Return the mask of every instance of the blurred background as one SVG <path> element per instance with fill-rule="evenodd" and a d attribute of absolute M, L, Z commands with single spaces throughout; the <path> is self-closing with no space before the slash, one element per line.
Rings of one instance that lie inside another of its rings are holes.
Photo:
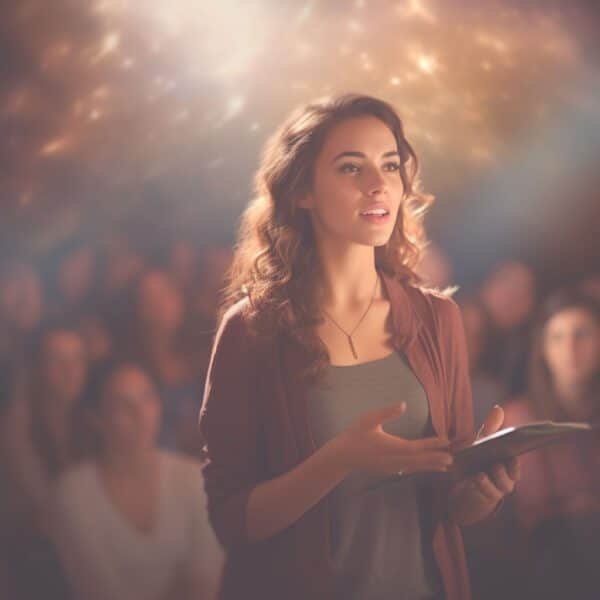
<path fill-rule="evenodd" d="M 423 188 L 437 197 L 427 220 L 430 243 L 419 269 L 431 286 L 458 285 L 471 358 L 476 422 L 497 402 L 504 405 L 513 424 L 546 418 L 593 421 L 597 416 L 600 351 L 597 304 L 600 297 L 600 99 L 600 10 L 594 1 L 340 0 L 319 1 L 65 0 L 5 0 L 0 5 L 0 355 L 2 359 L 2 473 L 6 491 L 0 510 L 4 537 L 0 581 L 9 598 L 65 597 L 132 598 L 209 597 L 217 585 L 220 551 L 196 505 L 201 490 L 178 482 L 161 518 L 186 515 L 198 535 L 180 535 L 167 561 L 144 549 L 135 568 L 160 572 L 151 592 L 126 587 L 118 577 L 96 570 L 98 535 L 82 532 L 114 527 L 113 541 L 127 529 L 153 531 L 151 494 L 130 491 L 123 473 L 137 474 L 151 491 L 158 473 L 170 472 L 180 482 L 197 472 L 203 452 L 196 425 L 214 329 L 218 292 L 231 257 L 239 216 L 252 193 L 252 179 L 264 140 L 293 108 L 316 97 L 350 91 L 379 96 L 395 105 L 421 161 Z M 540 597 L 573 592 L 573 581 L 584 581 L 577 597 L 597 597 L 598 556 L 599 454 L 595 444 L 576 449 L 559 472 L 580 473 L 575 484 L 553 473 L 504 507 L 500 519 L 467 533 L 475 597 Z M 180 571 L 183 550 L 204 558 Z M 77 511 L 83 504 L 92 515 L 105 514 L 94 527 Z M 541 459 L 547 474 L 567 453 Z M 538 550 L 561 547 L 574 560 Z M 103 473 L 104 488 L 80 464 Z M 111 512 L 128 515 L 129 521 L 110 521 Z M 96 507 L 105 491 L 114 501 Z M 90 582 L 100 591 L 89 596 Z"/>

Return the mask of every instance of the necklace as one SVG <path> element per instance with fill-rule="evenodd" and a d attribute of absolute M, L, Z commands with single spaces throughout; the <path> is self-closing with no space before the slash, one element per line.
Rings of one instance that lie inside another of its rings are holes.
<path fill-rule="evenodd" d="M 346 336 L 352 353 L 355 359 L 359 359 L 352 339 L 352 336 L 356 330 L 362 322 L 366 316 L 373 303 L 379 279 L 378 275 L 376 275 L 375 285 L 373 291 L 370 301 L 365 311 L 358 322 L 351 331 L 350 333 L 343 329 L 333 318 L 328 312 L 323 309 L 321 310 L 337 328 Z"/>

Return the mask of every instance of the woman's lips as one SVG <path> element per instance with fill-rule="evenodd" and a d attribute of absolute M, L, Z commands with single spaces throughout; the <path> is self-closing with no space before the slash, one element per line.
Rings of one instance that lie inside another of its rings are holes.
<path fill-rule="evenodd" d="M 390 212 L 381 216 L 369 214 L 370 215 L 360 215 L 361 218 L 375 224 L 383 224 L 388 222 L 391 218 Z"/>

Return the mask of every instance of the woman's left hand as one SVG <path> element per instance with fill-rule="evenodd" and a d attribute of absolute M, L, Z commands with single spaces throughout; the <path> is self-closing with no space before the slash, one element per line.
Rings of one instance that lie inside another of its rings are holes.
<path fill-rule="evenodd" d="M 458 525 L 469 525 L 485 518 L 491 514 L 506 495 L 512 492 L 520 476 L 520 463 L 517 457 L 505 463 L 498 463 L 492 466 L 488 472 L 479 473 L 459 484 L 452 490 L 449 500 L 449 511 L 452 518 Z M 484 423 L 476 438 L 484 437 L 496 432 L 502 427 L 504 420 L 504 413 L 501 407 L 495 405 L 486 418 Z"/>

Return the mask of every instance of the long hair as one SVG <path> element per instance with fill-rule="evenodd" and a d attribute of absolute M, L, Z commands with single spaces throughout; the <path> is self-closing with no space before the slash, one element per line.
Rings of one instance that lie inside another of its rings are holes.
<path fill-rule="evenodd" d="M 547 323 L 556 315 L 566 310 L 577 308 L 585 310 L 600 323 L 600 306 L 597 300 L 575 288 L 563 288 L 550 295 L 543 304 L 540 309 L 538 318 L 534 326 L 528 377 L 528 400 L 534 415 L 539 419 L 564 420 L 568 417 L 562 408 L 552 379 L 552 375 L 544 357 L 545 335 Z M 593 398 L 600 392 L 600 370 L 589 383 L 586 394 Z M 596 409 L 596 417 L 599 417 L 600 405 Z"/>
<path fill-rule="evenodd" d="M 402 123 L 393 106 L 369 95 L 346 94 L 335 98 L 319 100 L 295 110 L 266 143 L 254 182 L 255 192 L 242 217 L 232 265 L 226 276 L 226 285 L 220 306 L 219 321 L 228 308 L 244 297 L 249 299 L 248 315 L 255 331 L 266 337 L 282 331 L 300 343 L 313 360 L 306 374 L 315 376 L 328 361 L 327 349 L 311 330 L 323 320 L 318 308 L 317 283 L 322 272 L 317 253 L 309 211 L 297 207 L 297 200 L 312 188 L 315 161 L 328 133 L 334 125 L 352 117 L 373 116 L 387 125 L 395 137 L 401 165 L 399 171 L 404 190 L 402 201 L 393 232 L 387 244 L 375 249 L 376 268 L 401 281 L 422 283 L 414 270 L 426 241 L 423 225 L 423 216 L 434 198 L 419 192 L 419 164 L 415 152 L 405 137 Z"/>

